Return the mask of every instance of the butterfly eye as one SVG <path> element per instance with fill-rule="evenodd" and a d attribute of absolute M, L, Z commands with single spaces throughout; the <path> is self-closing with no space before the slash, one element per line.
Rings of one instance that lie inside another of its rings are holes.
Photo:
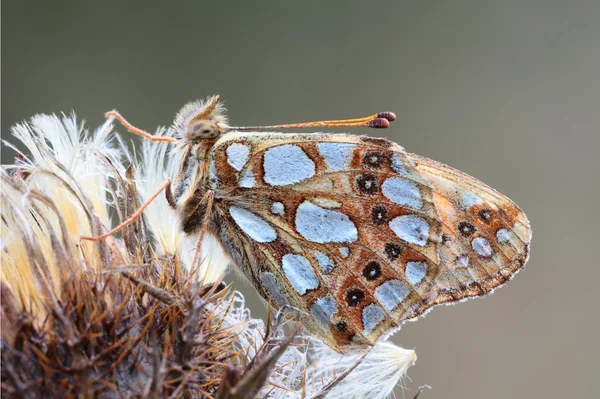
<path fill-rule="evenodd" d="M 216 138 L 219 134 L 219 129 L 215 123 L 207 120 L 198 120 L 200 121 L 195 121 L 189 125 L 186 134 L 186 139 L 192 141 L 205 139 Z"/>

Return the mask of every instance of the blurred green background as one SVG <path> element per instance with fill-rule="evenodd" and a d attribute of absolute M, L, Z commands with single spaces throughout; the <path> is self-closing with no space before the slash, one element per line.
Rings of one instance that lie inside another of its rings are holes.
<path fill-rule="evenodd" d="M 137 126 L 152 130 L 158 125 L 168 125 L 179 107 L 190 100 L 218 92 L 226 103 L 232 124 L 262 124 L 363 116 L 381 110 L 395 111 L 399 119 L 386 131 L 359 132 L 387 136 L 411 151 L 444 162 L 479 178 L 514 199 L 527 213 L 534 229 L 531 261 L 513 282 L 490 297 L 435 310 L 419 322 L 406 324 L 392 339 L 397 343 L 417 350 L 418 364 L 409 370 L 408 391 L 397 390 L 398 397 L 412 397 L 420 384 L 433 386 L 419 398 L 599 398 L 600 346 L 598 228 L 600 117 L 600 1 L 392 1 L 386 2 L 326 1 L 232 2 L 203 1 L 2 1 L 2 138 L 8 138 L 10 126 L 35 114 L 75 110 L 93 128 L 102 122 L 104 111 L 117 108 Z M 255 314 L 264 315 L 264 309 L 250 287 L 244 286 Z M 4 152 L 3 163 L 10 162 L 11 153 Z"/>

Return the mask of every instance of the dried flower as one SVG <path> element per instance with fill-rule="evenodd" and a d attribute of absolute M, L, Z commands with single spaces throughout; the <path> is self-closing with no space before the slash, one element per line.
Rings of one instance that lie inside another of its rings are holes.
<path fill-rule="evenodd" d="M 207 237 L 202 243 L 199 269 L 193 279 L 187 278 L 198 238 L 181 233 L 176 214 L 168 207 L 164 198 L 159 196 L 138 219 L 119 234 L 97 242 L 81 241 L 80 236 L 97 236 L 129 217 L 163 180 L 176 174 L 178 153 L 165 144 L 144 143 L 139 161 L 119 141 L 109 120 L 91 134 L 72 116 L 36 115 L 29 123 L 19 124 L 11 130 L 24 149 L 16 162 L 2 168 L 1 296 L 2 340 L 2 394 L 8 397 L 119 397 L 123 396 L 235 398 L 250 397 L 289 398 L 382 398 L 388 396 L 415 359 L 415 353 L 382 341 L 370 350 L 357 350 L 343 355 L 336 353 L 314 337 L 289 333 L 297 330 L 288 319 L 279 316 L 269 321 L 251 318 L 242 295 L 221 283 L 229 262 L 218 243 Z"/>

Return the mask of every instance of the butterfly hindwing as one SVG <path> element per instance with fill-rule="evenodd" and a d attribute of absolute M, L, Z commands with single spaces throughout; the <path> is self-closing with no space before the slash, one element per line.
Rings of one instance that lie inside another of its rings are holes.
<path fill-rule="evenodd" d="M 513 277 L 515 273 L 523 267 L 528 258 L 531 233 L 529 223 L 525 215 L 513 201 L 483 183 L 466 174 L 438 162 L 413 154 L 409 154 L 422 176 L 428 180 L 435 193 L 434 197 L 441 219 L 446 220 L 447 225 L 455 224 L 458 237 L 462 236 L 466 248 L 463 249 L 468 257 L 453 262 L 447 258 L 441 260 L 454 269 L 465 269 L 473 273 L 476 264 L 490 275 L 480 283 L 484 295 Z"/>
<path fill-rule="evenodd" d="M 220 239 L 264 298 L 277 307 L 287 304 L 302 310 L 307 327 L 337 349 L 352 342 L 372 343 L 404 321 L 418 316 L 437 304 L 485 294 L 508 279 L 524 263 L 515 261 L 527 251 L 529 227 L 524 215 L 511 201 L 474 179 L 437 163 L 405 152 L 401 147 L 387 140 L 347 135 L 256 133 L 251 134 L 229 133 L 221 138 L 212 148 L 210 180 L 215 193 L 215 208 L 221 222 Z"/>

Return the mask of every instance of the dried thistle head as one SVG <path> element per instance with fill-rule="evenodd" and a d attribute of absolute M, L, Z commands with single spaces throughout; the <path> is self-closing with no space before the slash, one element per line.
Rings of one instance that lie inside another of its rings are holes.
<path fill-rule="evenodd" d="M 73 116 L 37 116 L 28 123 L 15 126 L 12 133 L 26 149 L 15 163 L 2 168 L 1 221 L 1 245 L 2 394 L 8 397 L 200 397 L 217 398 L 268 397 L 272 398 L 347 397 L 348 390 L 369 397 L 386 397 L 415 358 L 413 351 L 405 351 L 384 342 L 368 352 L 337 354 L 315 338 L 299 335 L 292 337 L 285 316 L 266 321 L 251 318 L 242 295 L 221 283 L 229 262 L 218 244 L 207 237 L 200 246 L 200 267 L 192 277 L 189 273 L 198 237 L 182 234 L 176 215 L 159 196 L 136 222 L 126 227 L 119 236 L 96 242 L 81 241 L 80 236 L 100 236 L 114 224 L 129 217 L 166 177 L 175 175 L 179 153 L 168 153 L 168 145 L 144 143 L 141 161 L 131 156 L 113 133 L 110 119 L 91 135 Z M 364 376 L 376 369 L 379 375 L 366 390 L 357 390 L 356 381 L 364 388 Z"/>

